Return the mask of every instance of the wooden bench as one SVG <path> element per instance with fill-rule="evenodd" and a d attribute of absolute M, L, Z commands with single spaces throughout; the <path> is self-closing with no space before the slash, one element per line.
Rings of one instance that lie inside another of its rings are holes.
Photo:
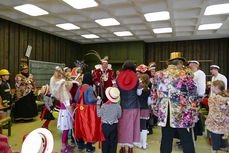
<path fill-rule="evenodd" d="M 0 132 L 1 134 L 1 130 L 5 125 L 7 127 L 8 131 L 8 136 L 11 136 L 11 117 L 5 117 L 1 119 L 0 120 Z"/>

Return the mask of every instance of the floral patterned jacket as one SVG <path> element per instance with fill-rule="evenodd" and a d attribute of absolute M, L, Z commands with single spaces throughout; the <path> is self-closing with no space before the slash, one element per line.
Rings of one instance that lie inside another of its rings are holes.
<path fill-rule="evenodd" d="M 185 68 L 181 70 L 177 68 L 177 67 L 173 65 L 169 65 L 167 69 L 157 72 L 156 76 L 157 86 L 157 100 L 153 102 L 155 103 L 153 109 L 154 113 L 158 116 L 158 125 L 164 127 L 168 124 L 173 128 L 189 128 L 193 127 L 195 122 L 197 122 L 198 118 L 198 111 L 197 107 L 198 107 L 196 87 L 193 78 L 193 74 L 190 69 Z"/>
<path fill-rule="evenodd" d="M 223 95 L 214 95 L 216 96 L 211 96 L 208 100 L 209 109 L 209 113 L 207 118 L 205 122 L 206 126 L 207 129 L 212 132 L 218 134 L 223 134 L 226 136 L 228 136 L 229 134 L 229 99 L 228 95 L 227 97 Z"/>
<path fill-rule="evenodd" d="M 18 100 L 23 97 L 29 94 L 30 92 L 35 90 L 35 84 L 33 79 L 33 75 L 31 74 L 30 73 L 28 77 L 27 77 L 21 74 L 17 74 L 15 78 L 15 82 L 16 94 L 16 100 Z"/>

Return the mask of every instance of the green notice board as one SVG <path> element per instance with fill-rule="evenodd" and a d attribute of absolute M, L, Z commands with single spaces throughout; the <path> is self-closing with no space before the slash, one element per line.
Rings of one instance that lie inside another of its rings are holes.
<path fill-rule="evenodd" d="M 31 60 L 29 60 L 29 70 L 30 72 L 34 77 L 35 82 L 36 86 L 41 87 L 42 85 L 49 84 L 50 80 L 50 79 L 52 76 L 54 72 L 56 66 L 65 67 L 65 64 L 63 63 L 57 63 L 41 61 Z"/>

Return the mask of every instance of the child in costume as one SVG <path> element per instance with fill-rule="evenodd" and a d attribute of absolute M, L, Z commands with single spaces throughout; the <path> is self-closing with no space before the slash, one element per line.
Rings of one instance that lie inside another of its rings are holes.
<path fill-rule="evenodd" d="M 69 89 L 71 89 L 71 82 L 64 79 L 64 73 L 62 69 L 58 66 L 57 66 L 53 75 L 50 81 L 50 89 L 51 93 L 56 99 L 60 101 L 60 109 L 57 123 L 57 127 L 58 129 L 63 131 L 62 136 L 62 142 L 61 153 L 68 153 L 72 151 L 72 147 L 69 145 L 68 144 L 68 134 L 69 130 L 73 128 L 73 124 L 72 109 L 70 104 L 71 96 Z"/>
<path fill-rule="evenodd" d="M 148 105 L 152 104 L 150 94 L 149 82 L 149 78 L 148 74 L 142 74 L 140 77 L 140 81 L 142 85 L 142 93 L 139 97 L 140 105 L 140 131 L 141 129 L 140 136 L 140 143 L 137 144 L 137 147 L 145 149 L 147 148 L 147 136 L 148 132 L 147 127 L 147 120 L 149 120 L 150 114 L 149 108 Z"/>
<path fill-rule="evenodd" d="M 102 130 L 105 137 L 105 141 L 102 142 L 102 153 L 116 153 L 117 149 L 118 137 L 118 120 L 121 116 L 121 111 L 122 113 L 121 107 L 118 103 L 120 100 L 120 91 L 115 87 L 108 87 L 105 92 L 108 101 L 101 106 L 100 107 L 101 101 L 100 99 L 97 103 L 97 116 L 100 117 L 101 117 L 102 123 Z"/>
<path fill-rule="evenodd" d="M 228 151 L 226 140 L 229 134 L 229 95 L 224 92 L 225 88 L 225 85 L 223 81 L 219 80 L 213 82 L 212 91 L 215 95 L 210 97 L 208 100 L 209 109 L 209 113 L 205 123 L 206 127 L 210 132 L 212 141 L 212 153 L 216 153 L 219 149 L 220 150 Z"/>
<path fill-rule="evenodd" d="M 52 111 L 54 107 L 54 103 L 53 105 L 54 100 L 49 90 L 49 85 L 46 85 L 42 86 L 42 87 L 40 91 L 40 95 L 41 95 L 43 100 L 45 104 L 43 107 L 42 113 L 40 117 L 42 119 L 40 120 L 46 119 L 46 120 L 42 126 L 44 128 L 48 129 L 48 124 L 49 126 L 50 121 L 55 119 L 52 114 Z"/>
<path fill-rule="evenodd" d="M 82 85 L 79 87 L 75 95 L 74 100 L 76 103 L 76 110 L 74 124 L 74 130 L 75 138 L 78 139 L 78 149 L 84 149 L 86 146 L 86 152 L 87 152 L 91 153 L 95 151 L 95 147 L 92 146 L 93 143 L 98 141 L 102 141 L 104 138 L 101 127 L 101 122 L 100 118 L 97 117 L 96 112 L 96 105 L 97 99 L 94 94 L 93 87 L 92 76 L 90 72 L 86 72 L 83 77 Z M 83 143 L 86 142 L 86 145 Z"/>

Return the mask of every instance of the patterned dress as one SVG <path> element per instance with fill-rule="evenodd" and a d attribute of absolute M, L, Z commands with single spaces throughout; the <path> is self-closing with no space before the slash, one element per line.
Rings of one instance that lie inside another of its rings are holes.
<path fill-rule="evenodd" d="M 32 74 L 23 74 L 19 73 L 21 74 L 17 74 L 15 78 L 15 82 L 16 94 L 15 92 L 16 98 L 14 114 L 15 119 L 31 119 L 36 116 L 37 116 L 38 112 L 37 111 L 37 106 L 35 100 L 34 91 L 35 87 L 34 83 L 33 76 Z"/>

